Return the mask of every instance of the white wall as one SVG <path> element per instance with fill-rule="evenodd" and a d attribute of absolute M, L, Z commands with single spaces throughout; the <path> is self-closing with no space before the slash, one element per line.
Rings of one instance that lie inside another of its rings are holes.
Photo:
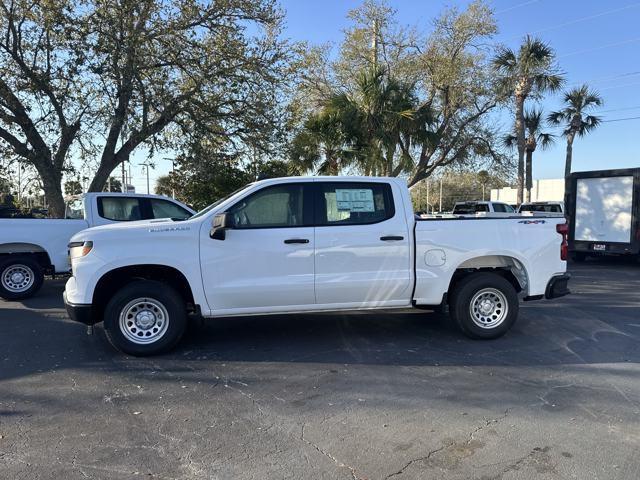
<path fill-rule="evenodd" d="M 564 189 L 565 183 L 564 179 L 543 179 L 539 180 L 534 180 L 531 192 L 531 201 L 561 201 L 564 197 Z M 517 197 L 517 189 L 509 187 L 491 190 L 491 201 L 500 201 L 508 203 L 515 204 Z"/>

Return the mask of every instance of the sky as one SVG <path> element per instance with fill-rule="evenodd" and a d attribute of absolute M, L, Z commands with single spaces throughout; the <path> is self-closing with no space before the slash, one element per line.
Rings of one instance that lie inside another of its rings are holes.
<path fill-rule="evenodd" d="M 640 134 L 640 3 L 626 0 L 494 0 L 487 2 L 494 10 L 499 30 L 494 40 L 516 50 L 525 34 L 533 34 L 551 45 L 556 51 L 559 65 L 566 77 L 566 88 L 586 83 L 600 93 L 605 102 L 599 113 L 604 122 L 588 136 L 575 140 L 573 151 L 573 171 L 640 167 L 640 141 L 636 141 Z M 343 32 L 350 24 L 346 13 L 363 2 L 354 0 L 280 0 L 286 14 L 284 36 L 294 41 L 307 41 L 313 44 L 331 43 L 337 46 L 342 40 Z M 454 6 L 464 9 L 470 2 L 465 0 L 444 2 L 432 0 L 389 0 L 389 4 L 397 10 L 397 18 L 400 24 L 417 26 L 420 31 L 429 31 L 432 21 L 444 8 Z M 533 175 L 535 179 L 563 177 L 566 144 L 560 137 L 553 148 L 534 153 Z M 546 112 L 561 108 L 561 94 L 553 94 L 538 105 Z M 133 166 L 134 184 L 138 192 L 146 192 L 146 180 L 140 167 Z M 171 169 L 171 162 L 161 162 L 157 169 L 150 171 L 152 180 Z"/>

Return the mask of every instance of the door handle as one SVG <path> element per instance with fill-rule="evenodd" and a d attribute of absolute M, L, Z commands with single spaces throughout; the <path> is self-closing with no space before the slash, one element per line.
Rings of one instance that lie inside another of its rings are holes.
<path fill-rule="evenodd" d="M 288 239 L 284 240 L 285 245 L 286 244 L 305 244 L 309 243 L 309 240 L 307 239 Z"/>
<path fill-rule="evenodd" d="M 380 237 L 381 242 L 382 241 L 399 241 L 404 240 L 404 237 L 402 236 L 384 236 Z"/>

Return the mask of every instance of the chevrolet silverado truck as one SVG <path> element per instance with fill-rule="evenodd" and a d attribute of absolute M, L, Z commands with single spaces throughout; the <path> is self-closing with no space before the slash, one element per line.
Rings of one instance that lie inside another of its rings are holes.
<path fill-rule="evenodd" d="M 564 219 L 536 217 L 445 217 L 421 220 L 414 215 L 407 185 L 397 178 L 341 177 L 295 177 L 265 180 L 252 183 L 184 221 L 158 220 L 117 224 L 89 229 L 74 235 L 70 244 L 72 275 L 66 284 L 64 299 L 67 311 L 72 319 L 91 326 L 102 321 L 109 341 L 119 350 L 140 357 L 170 351 L 181 339 L 189 318 L 306 313 L 311 312 L 415 308 L 448 310 L 457 327 L 467 336 L 480 339 L 497 338 L 509 330 L 517 319 L 520 299 L 529 300 L 558 297 L 567 294 L 566 252 L 566 226 Z"/>
<path fill-rule="evenodd" d="M 185 219 L 196 213 L 191 209 L 178 201 L 166 197 L 154 195 L 111 193 L 89 193 L 73 198 L 66 203 L 65 219 L 38 219 L 22 218 L 0 219 L 0 297 L 9 300 L 20 300 L 34 295 L 40 288 L 46 275 L 69 273 L 68 242 L 75 233 L 93 226 L 144 219 L 169 217 Z"/>

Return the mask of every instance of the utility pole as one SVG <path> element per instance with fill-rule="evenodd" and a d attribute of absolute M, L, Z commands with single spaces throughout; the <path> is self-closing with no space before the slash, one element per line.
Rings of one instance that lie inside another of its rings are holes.
<path fill-rule="evenodd" d="M 121 164 L 122 185 L 121 186 L 122 193 L 125 193 L 126 191 L 126 176 L 125 163 L 124 160 Z"/>
<path fill-rule="evenodd" d="M 442 202 L 443 186 L 443 182 L 441 177 L 440 181 L 440 185 L 439 200 L 439 211 L 441 212 L 443 211 L 442 206 Z"/>
<path fill-rule="evenodd" d="M 150 184 L 149 171 L 150 167 L 153 168 L 153 164 L 147 160 L 147 161 L 139 165 L 146 169 L 146 173 L 147 193 L 148 194 L 150 194 Z"/>
<path fill-rule="evenodd" d="M 426 182 L 427 200 L 427 213 L 429 213 L 430 197 L 430 188 L 429 181 L 427 178 Z M 433 212 L 434 211 L 430 212 L 433 213 Z"/>

